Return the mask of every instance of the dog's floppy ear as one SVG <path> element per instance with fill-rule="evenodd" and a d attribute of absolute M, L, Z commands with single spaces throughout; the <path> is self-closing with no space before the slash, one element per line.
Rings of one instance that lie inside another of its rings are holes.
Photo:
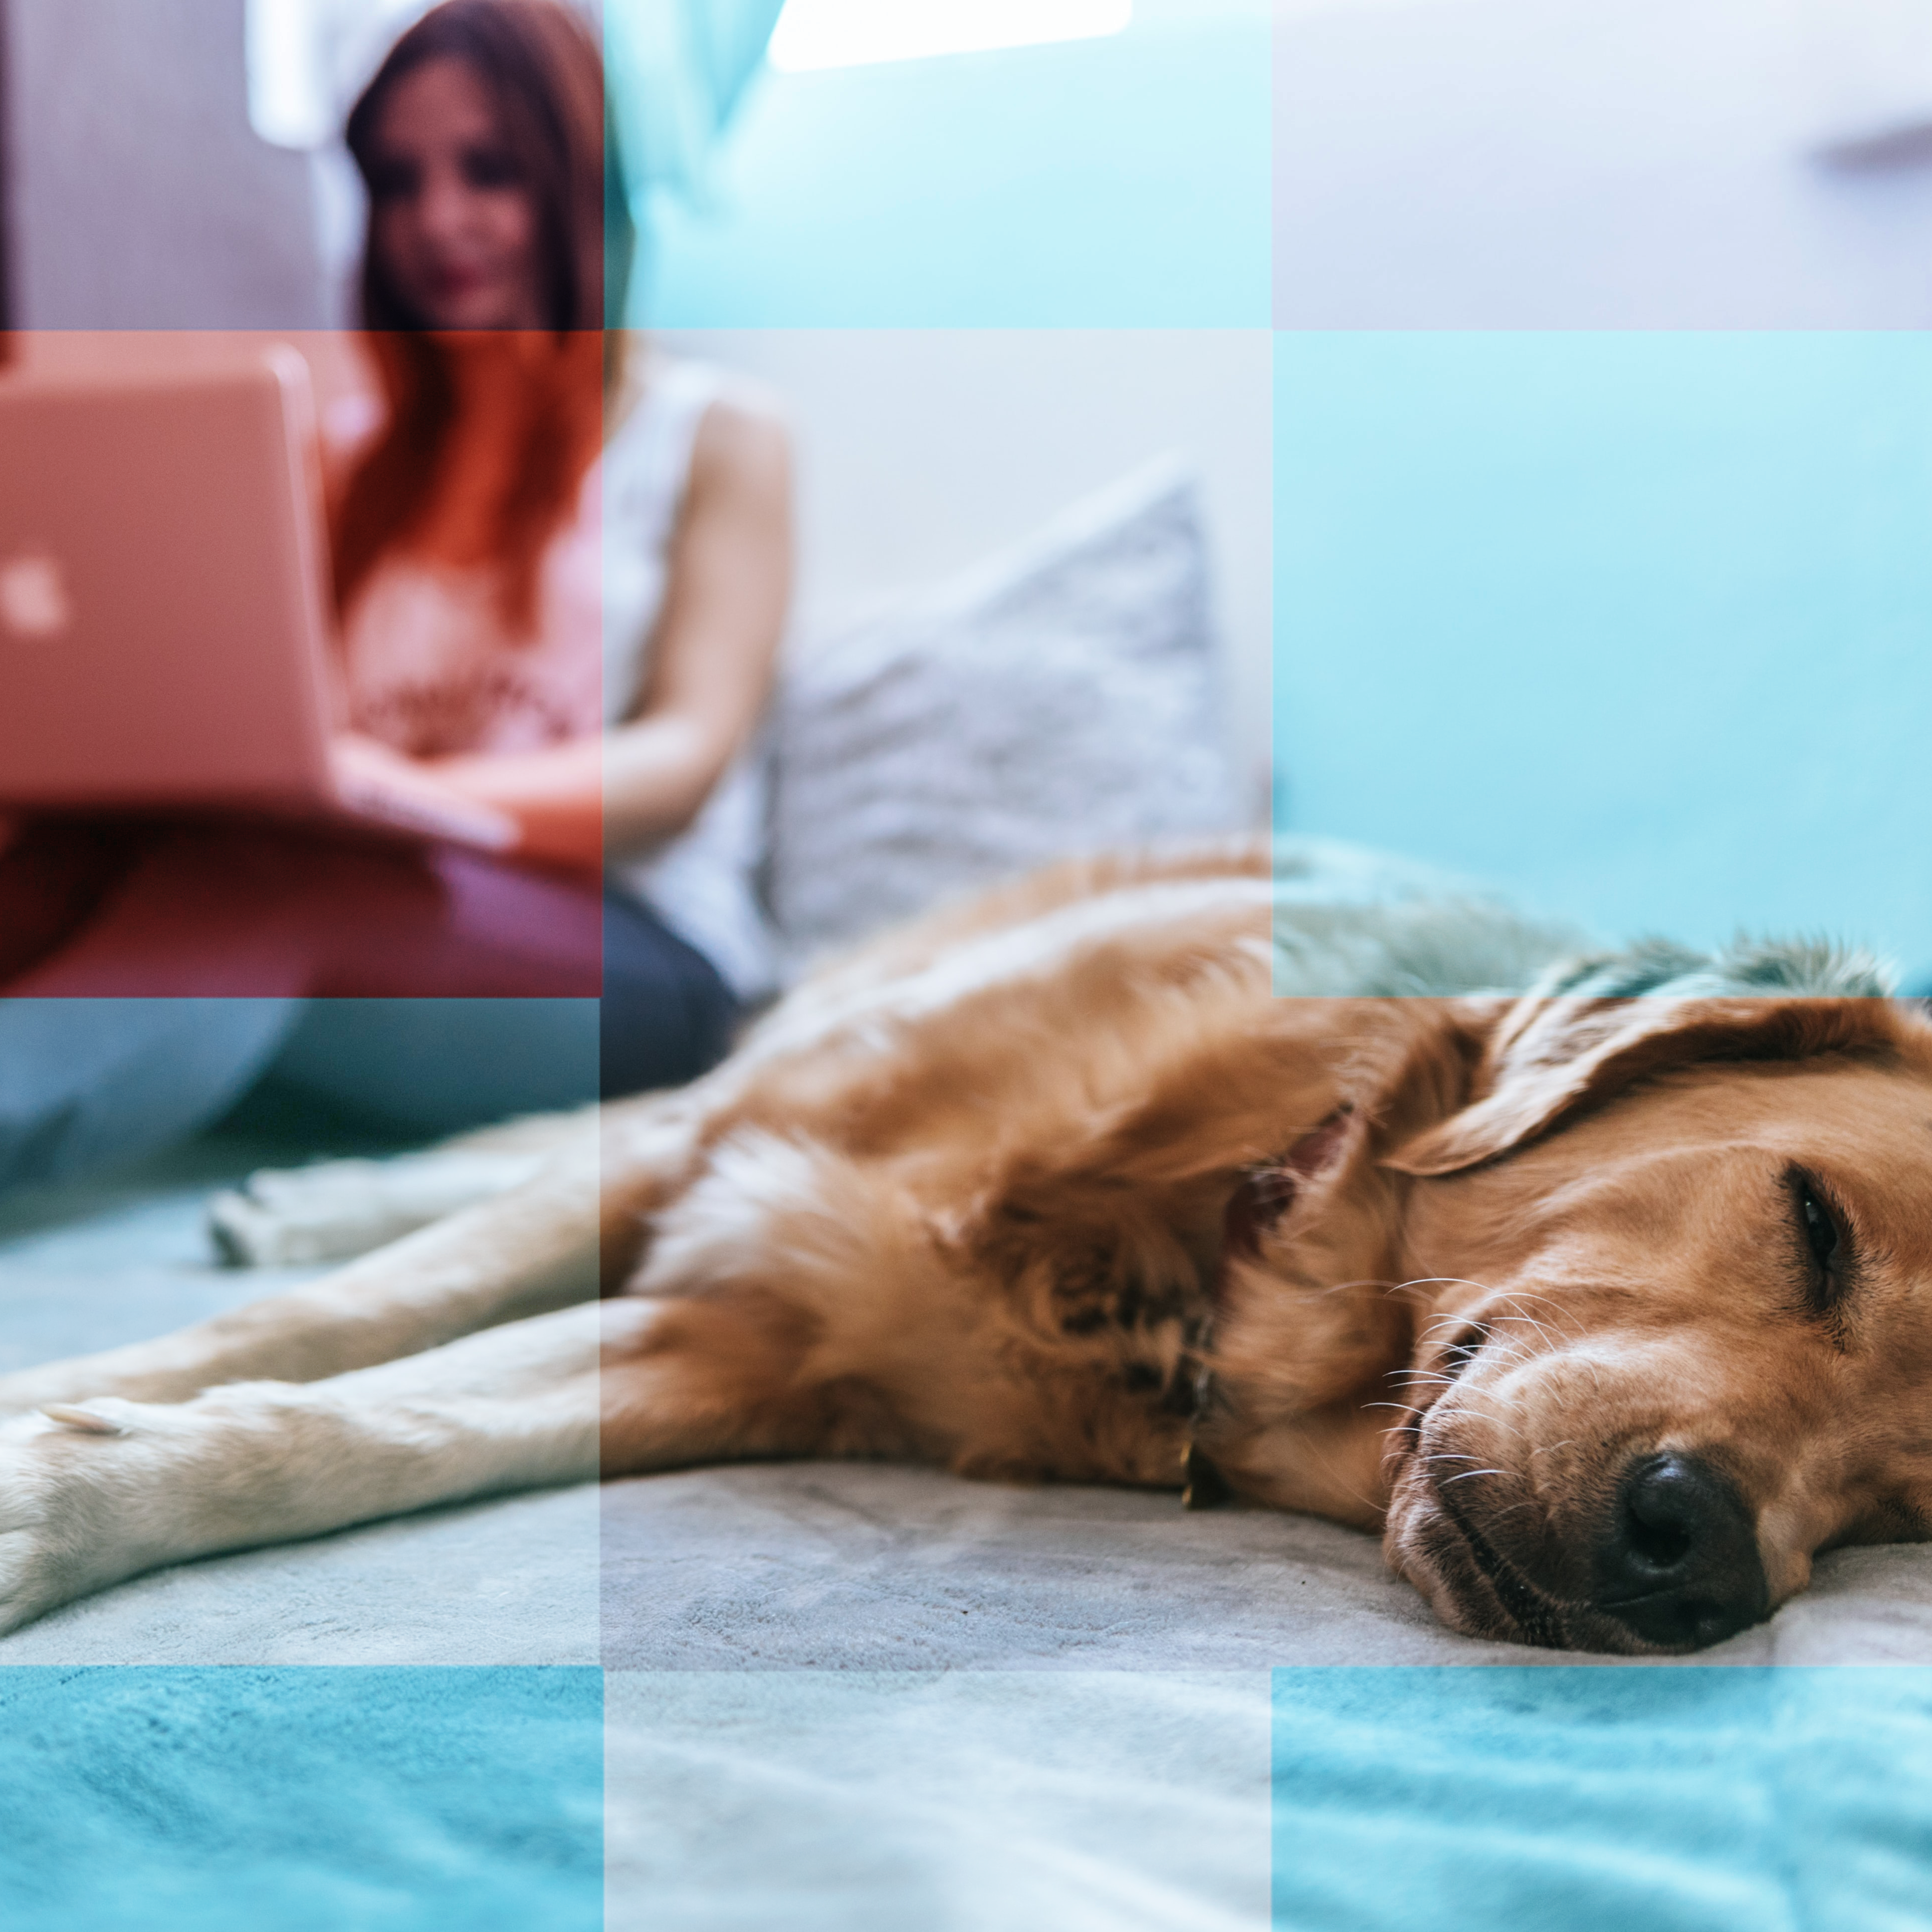
<path fill-rule="evenodd" d="M 1789 1059 L 1884 1043 L 1897 1037 L 1896 1010 L 1883 998 L 1808 998 L 1654 994 L 1632 997 L 1527 996 L 1501 1010 L 1481 1055 L 1468 1105 L 1386 1156 L 1381 1164 L 1414 1176 L 1438 1176 L 1458 1172 L 1507 1153 L 1656 1072 L 1706 1060 Z"/>

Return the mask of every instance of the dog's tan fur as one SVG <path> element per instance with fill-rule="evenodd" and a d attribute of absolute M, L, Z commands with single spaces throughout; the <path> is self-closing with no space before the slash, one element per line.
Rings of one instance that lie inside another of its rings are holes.
<path fill-rule="evenodd" d="M 740 1456 L 856 1455 L 934 1460 L 968 1474 L 1177 1486 L 1190 1438 L 1242 1495 L 1386 1531 L 1390 1558 L 1458 1628 L 1604 1648 L 1646 1647 L 1591 1604 L 1587 1557 L 1620 1468 L 1640 1450 L 1696 1453 L 1738 1484 L 1754 1514 L 1773 1602 L 1804 1586 L 1813 1552 L 1834 1542 L 1923 1536 L 1931 1510 L 1932 1028 L 1878 999 L 1286 1000 L 1270 997 L 1262 909 L 1232 901 L 1061 959 L 1048 976 L 1000 981 L 914 1018 L 854 1024 L 728 1080 L 674 1174 L 652 1174 L 633 1203 L 646 1249 L 626 1287 L 652 1314 L 606 1390 L 605 1466 L 622 1473 Z M 1828 1180 L 1856 1233 L 1862 1278 L 1837 1329 L 1804 1311 L 1784 1173 L 1796 1162 Z M 1066 872 L 896 942 L 859 972 L 916 974 L 970 937 L 1118 885 L 1122 869 Z M 1541 1604 L 1526 1630 L 1443 1506 L 1453 1480 L 1464 1514 Z M 1486 1342 L 1450 1388 L 1440 1370 L 1456 1338 L 1481 1330 Z M 1262 879 L 1261 856 L 1215 871 Z"/>
<path fill-rule="evenodd" d="M 1886 1000 L 1812 998 L 1277 999 L 1272 992 L 1266 854 L 1228 850 L 1068 867 L 899 932 L 814 980 L 772 1012 L 724 1067 L 688 1090 L 605 1108 L 593 1160 L 584 1122 L 560 1124 L 559 1156 L 536 1180 L 387 1248 L 321 1285 L 158 1344 L 0 1382 L 0 1408 L 56 1406 L 22 1438 L 48 1518 L 67 1484 L 98 1502 L 115 1444 L 127 1496 L 144 1495 L 137 1445 L 202 1413 L 210 1444 L 294 1412 L 350 1468 L 390 1402 L 451 1420 L 441 1462 L 337 1502 L 336 1521 L 517 1481 L 475 1402 L 518 1355 L 555 1364 L 552 1409 L 530 1427 L 531 1480 L 568 1472 L 586 1437 L 559 1390 L 584 1384 L 583 1269 L 596 1238 L 604 1271 L 602 1466 L 616 1475 L 737 1458 L 815 1455 L 921 1458 L 974 1475 L 1179 1486 L 1188 1448 L 1244 1496 L 1385 1531 L 1390 1557 L 1456 1628 L 1597 1648 L 1647 1646 L 1593 1599 L 1589 1552 L 1633 1456 L 1682 1450 L 1720 1469 L 1748 1504 L 1772 1602 L 1804 1586 L 1814 1551 L 1843 1541 L 1923 1536 L 1931 1515 L 1932 1026 Z M 212 1445 L 196 1468 L 226 1469 L 228 1513 L 167 1550 L 68 1565 L 79 1583 L 0 1586 L 0 1624 L 151 1562 L 272 1536 L 308 1467 L 250 1488 Z M 1808 1304 L 1788 1176 L 1813 1174 L 1842 1211 L 1856 1278 L 1828 1312 Z"/>

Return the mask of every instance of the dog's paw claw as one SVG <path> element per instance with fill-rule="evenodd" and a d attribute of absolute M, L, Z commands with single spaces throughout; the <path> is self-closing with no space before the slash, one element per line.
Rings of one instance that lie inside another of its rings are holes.
<path fill-rule="evenodd" d="M 124 1426 L 95 1411 L 72 1405 L 56 1403 L 42 1406 L 40 1413 L 48 1419 L 75 1431 L 96 1435 L 114 1436 L 125 1433 Z"/>

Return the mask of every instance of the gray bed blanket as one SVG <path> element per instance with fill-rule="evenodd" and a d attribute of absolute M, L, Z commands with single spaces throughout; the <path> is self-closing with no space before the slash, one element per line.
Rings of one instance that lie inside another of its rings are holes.
<path fill-rule="evenodd" d="M 163 1570 L 60 1610 L 0 1642 L 0 1664 L 584 1664 L 623 1670 L 1244 1670 L 1314 1664 L 1537 1663 L 1544 1654 L 1459 1638 L 1438 1625 L 1418 1595 L 1385 1573 L 1376 1538 L 1322 1522 L 1241 1507 L 1189 1514 L 1168 1493 L 968 1483 L 928 1469 L 797 1463 L 692 1472 L 484 1502 Z M 116 1182 L 19 1191 L 0 1211 L 0 1371 L 160 1333 L 299 1278 L 217 1266 L 200 1225 L 206 1193 L 248 1170 L 263 1150 L 211 1141 Z M 1932 1663 L 1932 1546 L 1830 1553 L 1810 1589 L 1764 1624 L 1700 1656 L 1703 1663 Z"/>
<path fill-rule="evenodd" d="M 1320 1522 L 1242 1508 L 1189 1514 L 1169 1495 L 970 1484 L 928 1470 L 806 1463 L 701 1471 L 490 1501 L 164 1570 L 62 1610 L 0 1642 L 0 1665 L 604 1664 L 608 1922 L 668 1932 L 871 1932 L 915 1925 L 951 1932 L 1258 1932 L 1270 1922 L 1271 1673 L 1292 1665 L 1566 1665 L 1588 1660 L 1456 1637 L 1384 1568 L 1375 1538 Z M 252 1166 L 263 1150 L 214 1142 L 119 1183 L 16 1195 L 0 1213 L 0 1368 L 138 1338 L 265 1292 L 280 1280 L 217 1268 L 200 1228 L 205 1192 Z M 1698 1664 L 1932 1664 L 1932 1548 L 1838 1552 L 1820 1560 L 1814 1586 L 1770 1621 L 1694 1659 Z"/>

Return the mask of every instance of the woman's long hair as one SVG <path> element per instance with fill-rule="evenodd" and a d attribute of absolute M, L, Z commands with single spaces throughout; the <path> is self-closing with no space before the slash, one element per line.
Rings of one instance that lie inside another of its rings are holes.
<path fill-rule="evenodd" d="M 633 239 L 622 196 L 606 187 L 616 161 L 607 122 L 601 49 L 590 26 L 564 0 L 445 0 L 400 38 L 352 110 L 346 128 L 348 148 L 373 192 L 376 130 L 390 92 L 403 76 L 434 58 L 458 58 L 472 70 L 494 97 L 505 141 L 534 205 L 547 340 L 532 359 L 524 437 L 510 487 L 497 508 L 490 553 L 502 566 L 502 611 L 514 634 L 533 630 L 543 553 L 569 512 L 583 475 L 600 443 L 605 397 L 620 379 L 618 322 Z M 373 219 L 360 274 L 360 314 L 389 408 L 386 428 L 352 474 L 334 520 L 334 589 L 342 611 L 386 550 L 410 543 L 430 506 L 458 404 L 448 354 L 398 291 L 375 242 Z"/>

